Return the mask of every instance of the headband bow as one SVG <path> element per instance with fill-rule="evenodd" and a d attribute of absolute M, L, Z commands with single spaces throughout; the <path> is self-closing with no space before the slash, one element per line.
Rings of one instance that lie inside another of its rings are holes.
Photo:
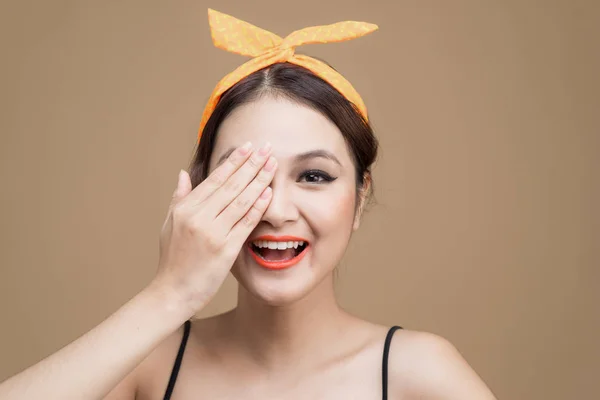
<path fill-rule="evenodd" d="M 365 119 L 367 119 L 367 110 L 360 96 L 348 81 L 343 76 L 323 62 L 308 56 L 295 54 L 295 47 L 306 44 L 337 42 L 349 40 L 366 35 L 378 29 L 377 25 L 364 22 L 346 21 L 329 25 L 309 27 L 293 32 L 284 38 L 223 13 L 208 8 L 209 23 L 214 46 L 237 54 L 254 57 L 224 77 L 216 86 L 211 95 L 202 115 L 198 136 L 199 141 L 205 125 L 223 93 L 245 77 L 267 66 L 282 62 L 289 62 L 306 68 L 327 82 L 341 93 L 347 99 L 356 106 Z"/>

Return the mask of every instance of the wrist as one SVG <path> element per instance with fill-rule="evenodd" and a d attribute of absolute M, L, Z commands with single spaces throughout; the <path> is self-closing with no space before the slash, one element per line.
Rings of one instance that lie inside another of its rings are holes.
<path fill-rule="evenodd" d="M 170 279 L 164 276 L 156 276 L 153 280 L 147 287 L 145 291 L 149 296 L 155 299 L 162 309 L 169 315 L 178 316 L 184 320 L 188 319 L 195 315 L 204 306 L 197 301 L 194 301 L 193 296 L 189 295 Z"/>

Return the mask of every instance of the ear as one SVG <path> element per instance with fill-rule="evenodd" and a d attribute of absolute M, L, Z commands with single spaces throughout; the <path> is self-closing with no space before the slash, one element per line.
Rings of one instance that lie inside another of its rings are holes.
<path fill-rule="evenodd" d="M 360 191 L 358 198 L 358 202 L 354 219 L 353 227 L 353 231 L 355 231 L 359 228 L 362 215 L 368 199 L 371 189 L 371 184 L 372 180 L 370 172 L 365 172 L 363 176 L 363 186 Z"/>

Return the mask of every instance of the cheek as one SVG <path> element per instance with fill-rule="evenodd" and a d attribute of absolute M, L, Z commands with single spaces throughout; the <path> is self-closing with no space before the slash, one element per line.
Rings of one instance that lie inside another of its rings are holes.
<path fill-rule="evenodd" d="M 317 236 L 324 237 L 333 235 L 338 238 L 342 239 L 346 236 L 345 232 L 351 230 L 354 218 L 355 204 L 355 195 L 354 191 L 344 187 L 334 190 L 328 190 L 317 193 L 307 193 L 305 201 L 301 208 L 303 209 L 305 217 L 309 222 L 314 231 Z"/>

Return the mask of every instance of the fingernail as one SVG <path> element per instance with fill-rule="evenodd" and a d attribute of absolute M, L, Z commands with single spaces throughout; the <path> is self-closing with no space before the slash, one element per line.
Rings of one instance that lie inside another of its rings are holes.
<path fill-rule="evenodd" d="M 264 156 L 266 156 L 269 152 L 271 150 L 271 146 L 270 142 L 266 142 L 266 143 L 259 151 L 259 155 Z"/>
<path fill-rule="evenodd" d="M 245 155 L 249 153 L 250 150 L 252 145 L 250 141 L 249 141 L 244 144 L 244 145 L 239 148 L 239 152 L 241 155 Z"/>
<path fill-rule="evenodd" d="M 265 163 L 264 169 L 269 172 L 273 171 L 275 168 L 276 164 L 276 160 L 274 157 L 270 157 L 266 164 Z"/>

